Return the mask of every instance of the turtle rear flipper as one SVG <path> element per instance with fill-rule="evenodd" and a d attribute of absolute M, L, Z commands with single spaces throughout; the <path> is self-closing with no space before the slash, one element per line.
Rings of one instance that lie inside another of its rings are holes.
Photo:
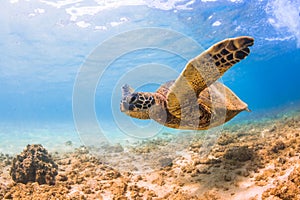
<path fill-rule="evenodd" d="M 209 113 L 216 116 L 211 116 L 211 119 L 215 119 L 211 122 L 211 127 L 216 126 L 228 121 L 238 114 L 243 111 L 247 111 L 248 107 L 248 105 L 244 102 L 233 92 L 226 86 L 223 84 L 219 82 L 215 82 L 210 86 L 209 87 L 204 89 L 200 94 L 198 100 L 199 105 L 204 106 L 208 113 Z"/>

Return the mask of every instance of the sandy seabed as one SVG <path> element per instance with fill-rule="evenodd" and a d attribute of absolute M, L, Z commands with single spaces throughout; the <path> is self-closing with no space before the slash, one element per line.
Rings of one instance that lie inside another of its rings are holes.
<path fill-rule="evenodd" d="M 68 153 L 49 152 L 54 161 L 58 166 L 58 174 L 54 185 L 40 184 L 36 182 L 22 183 L 15 183 L 10 176 L 13 159 L 12 155 L 0 154 L 0 199 L 150 199 L 190 200 L 197 199 L 212 199 L 216 200 L 223 199 L 251 200 L 266 199 L 281 199 L 285 200 L 300 199 L 300 111 L 296 111 L 286 114 L 281 114 L 270 119 L 251 121 L 234 125 L 226 126 L 211 147 L 205 156 L 199 156 L 203 150 L 204 139 L 192 139 L 184 150 L 184 155 L 160 159 L 154 152 L 166 143 L 160 141 L 157 145 L 150 141 L 134 147 L 130 151 L 136 154 L 148 155 L 149 161 L 158 160 L 160 165 L 156 169 L 141 173 L 137 173 L 132 169 L 123 169 L 111 167 L 99 156 L 95 156 L 88 147 L 79 147 Z M 111 159 L 124 160 L 126 155 L 121 148 L 117 148 Z M 127 156 L 126 162 L 137 162 L 134 157 Z"/>

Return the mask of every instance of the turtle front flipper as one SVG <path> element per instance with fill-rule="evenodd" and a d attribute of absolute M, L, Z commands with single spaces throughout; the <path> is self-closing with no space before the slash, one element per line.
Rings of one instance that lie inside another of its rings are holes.
<path fill-rule="evenodd" d="M 198 56 L 188 62 L 184 69 L 173 85 L 171 86 L 170 91 L 167 96 L 167 106 L 170 113 L 178 118 L 182 118 L 182 111 L 185 112 L 190 113 L 198 110 L 197 103 L 197 99 L 201 91 L 202 91 L 213 83 L 223 75 L 229 68 L 243 59 L 250 53 L 250 49 L 248 47 L 254 45 L 254 39 L 245 35 L 240 37 L 226 39 L 212 46 Z M 181 110 L 185 108 L 188 110 Z"/>

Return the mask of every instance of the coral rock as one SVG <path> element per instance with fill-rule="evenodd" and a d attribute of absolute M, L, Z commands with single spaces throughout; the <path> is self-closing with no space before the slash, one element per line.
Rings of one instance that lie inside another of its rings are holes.
<path fill-rule="evenodd" d="M 10 174 L 13 180 L 16 182 L 25 184 L 29 182 L 39 182 L 37 183 L 42 184 L 55 185 L 55 177 L 58 173 L 57 171 L 58 167 L 56 163 L 52 159 L 45 148 L 41 145 L 37 144 L 38 145 L 27 145 L 26 149 L 19 155 L 13 159 L 12 168 L 11 166 Z"/>
<path fill-rule="evenodd" d="M 285 143 L 284 143 L 281 141 L 277 141 L 275 144 L 275 146 L 274 144 L 271 150 L 275 153 L 278 153 L 280 149 L 281 150 L 285 149 L 286 146 Z"/>
<path fill-rule="evenodd" d="M 246 146 L 236 146 L 231 148 L 226 151 L 224 156 L 226 159 L 235 160 L 243 162 L 249 160 L 253 157 L 253 151 Z"/>
<path fill-rule="evenodd" d="M 167 167 L 172 167 L 173 163 L 173 160 L 172 159 L 167 157 L 168 158 L 163 158 L 159 159 L 159 163 L 162 168 Z"/>

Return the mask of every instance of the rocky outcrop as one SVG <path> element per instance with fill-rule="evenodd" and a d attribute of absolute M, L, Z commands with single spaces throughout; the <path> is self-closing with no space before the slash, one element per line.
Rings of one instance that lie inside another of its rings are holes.
<path fill-rule="evenodd" d="M 40 184 L 44 184 L 53 185 L 55 184 L 55 177 L 58 173 L 58 165 L 53 161 L 51 157 L 43 146 L 39 144 L 33 145 L 28 145 L 24 151 L 19 155 L 16 156 L 13 160 L 11 169 L 10 174 L 13 180 L 18 183 L 23 183 L 25 184 L 29 182 L 36 182 Z"/>

